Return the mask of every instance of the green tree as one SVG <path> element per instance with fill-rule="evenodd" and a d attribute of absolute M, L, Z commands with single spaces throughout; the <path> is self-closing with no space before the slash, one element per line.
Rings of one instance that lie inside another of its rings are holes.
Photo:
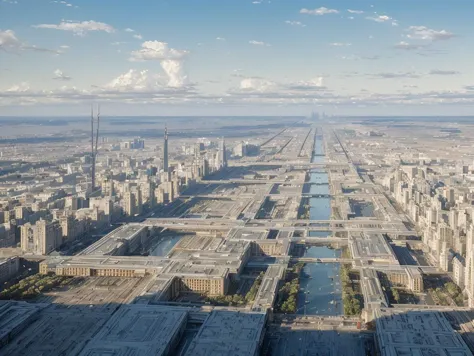
<path fill-rule="evenodd" d="M 459 294 L 458 287 L 457 285 L 452 282 L 449 282 L 445 284 L 445 287 L 449 294 L 453 296 Z"/>
<path fill-rule="evenodd" d="M 392 288 L 391 293 L 392 291 L 392 295 L 394 299 L 397 303 L 400 301 L 400 295 L 398 290 L 394 288 Z"/>

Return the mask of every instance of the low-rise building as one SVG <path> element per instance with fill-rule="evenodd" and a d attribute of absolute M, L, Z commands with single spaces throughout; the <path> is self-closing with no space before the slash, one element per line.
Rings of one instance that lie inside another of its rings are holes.
<path fill-rule="evenodd" d="M 384 356 L 413 355 L 447 355 L 468 356 L 472 354 L 461 336 L 453 330 L 447 319 L 440 312 L 413 310 L 399 310 L 383 308 L 375 311 L 376 317 L 376 345 L 380 354 Z"/>
<path fill-rule="evenodd" d="M 185 330 L 188 314 L 187 309 L 173 309 L 160 306 L 143 305 L 122 305 L 105 324 L 83 350 L 79 355 L 81 356 L 129 354 L 130 355 L 153 355 L 164 356 L 171 355 L 179 342 Z"/>
<path fill-rule="evenodd" d="M 140 248 L 146 241 L 148 235 L 148 231 L 147 227 L 139 225 L 129 224 L 118 228 L 109 233 L 93 244 L 82 251 L 77 255 L 95 255 L 102 256 L 106 255 L 121 256 L 134 252 Z"/>
<path fill-rule="evenodd" d="M 16 275 L 18 274 L 20 267 L 20 258 L 16 256 L 15 257 L 5 258 L 0 258 L 0 283 L 4 283 L 4 282 L 8 281 Z"/>
<path fill-rule="evenodd" d="M 267 317 L 265 313 L 254 313 L 214 310 L 207 318 L 188 348 L 186 352 L 185 356 L 231 355 L 248 356 L 258 356 L 262 344 L 264 335 L 264 328 Z"/>
<path fill-rule="evenodd" d="M 416 268 L 406 267 L 401 266 L 398 268 L 392 268 L 388 270 L 383 270 L 387 277 L 390 282 L 395 285 L 402 286 L 414 292 L 419 293 L 424 292 L 423 276 L 420 270 Z"/>

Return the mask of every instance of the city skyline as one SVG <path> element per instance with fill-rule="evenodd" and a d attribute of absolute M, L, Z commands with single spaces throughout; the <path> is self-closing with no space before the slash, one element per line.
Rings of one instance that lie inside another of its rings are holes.
<path fill-rule="evenodd" d="M 420 355 L 474 355 L 474 69 L 469 61 L 474 43 L 473 0 L 163 0 L 0 0 L 0 355 L 23 356 L 151 355 L 155 356 Z"/>
<path fill-rule="evenodd" d="M 133 352 L 146 355 L 210 356 L 220 354 L 275 356 L 316 352 L 338 355 L 390 355 L 406 351 L 441 353 L 446 349 L 467 356 L 474 350 L 473 324 L 474 314 L 474 198 L 473 129 L 469 118 L 449 123 L 440 118 L 338 118 L 314 113 L 309 117 L 242 117 L 230 123 L 228 118 L 191 117 L 168 120 L 145 118 L 100 120 L 99 137 L 95 136 L 98 120 L 91 127 L 71 119 L 1 119 L 5 127 L 0 150 L 0 290 L 1 352 L 11 355 L 65 354 L 83 356 L 99 353 Z M 95 185 L 90 181 L 95 172 Z"/>
<path fill-rule="evenodd" d="M 406 1 L 252 1 L 229 3 L 202 1 L 199 5 L 182 1 L 133 2 L 117 1 L 113 7 L 88 1 L 0 1 L 0 49 L 1 68 L 0 115 L 85 115 L 91 102 L 101 103 L 110 115 L 226 115 L 230 110 L 237 115 L 306 115 L 313 109 L 336 115 L 435 115 L 467 115 L 472 110 L 474 73 L 468 62 L 473 40 L 469 16 L 474 5 L 465 1 L 418 3 Z"/>

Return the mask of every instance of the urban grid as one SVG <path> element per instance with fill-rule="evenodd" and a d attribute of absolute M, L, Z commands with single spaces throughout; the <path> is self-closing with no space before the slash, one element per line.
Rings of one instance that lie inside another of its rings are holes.
<path fill-rule="evenodd" d="M 471 27 L 474 1 L 328 0 L 324 3 L 309 0 L 183 1 L 0 0 L 0 356 L 474 356 L 474 70 L 469 60 L 474 31 Z"/>
<path fill-rule="evenodd" d="M 92 138 L 99 143 L 88 153 L 86 136 L 68 152 L 63 152 L 62 143 L 38 152 L 39 143 L 4 146 L 5 153 L 19 162 L 3 169 L 2 191 L 1 280 L 5 285 L 1 293 L 0 323 L 2 352 L 9 355 L 58 354 L 64 353 L 81 355 L 112 354 L 206 355 L 310 354 L 316 348 L 328 355 L 348 354 L 421 355 L 427 350 L 433 355 L 469 355 L 474 344 L 472 339 L 474 255 L 470 180 L 472 163 L 450 159 L 450 152 L 433 151 L 432 137 L 443 131 L 444 123 L 418 129 L 419 141 L 408 143 L 401 129 L 388 129 L 384 121 L 375 127 L 364 120 L 346 120 L 342 126 L 326 115 L 315 113 L 286 125 L 286 117 L 277 128 L 261 133 L 259 128 L 243 122 L 232 138 L 191 139 L 163 125 L 155 138 L 127 140 L 110 138 L 92 129 Z M 438 137 L 448 142 L 458 139 L 451 133 Z M 469 143 L 465 145 L 465 155 L 471 155 Z M 451 148 L 459 152 L 462 144 Z M 101 121 L 93 115 L 90 122 Z"/>

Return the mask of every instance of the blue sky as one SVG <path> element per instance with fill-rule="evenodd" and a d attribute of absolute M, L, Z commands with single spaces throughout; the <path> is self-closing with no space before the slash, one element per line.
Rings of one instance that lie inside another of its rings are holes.
<path fill-rule="evenodd" d="M 120 0 L 109 1 L 87 0 L 54 1 L 46 0 L 0 0 L 0 115 L 81 115 L 87 113 L 91 103 L 101 103 L 108 115 L 293 115 L 306 114 L 313 109 L 335 114 L 372 115 L 466 115 L 472 112 L 474 101 L 474 69 L 471 63 L 474 49 L 472 17 L 474 2 L 467 0 L 434 0 L 312 1 L 174 0 L 170 1 Z"/>

